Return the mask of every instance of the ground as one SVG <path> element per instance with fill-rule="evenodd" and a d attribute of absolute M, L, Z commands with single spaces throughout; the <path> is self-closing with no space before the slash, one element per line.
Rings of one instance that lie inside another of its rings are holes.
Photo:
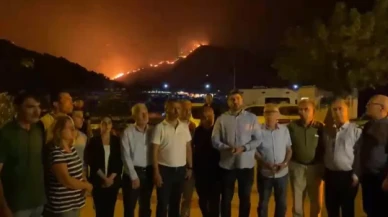
<path fill-rule="evenodd" d="M 255 186 L 251 195 L 251 200 L 252 204 L 251 209 L 251 216 L 256 217 L 257 215 L 256 209 L 258 204 L 258 194 Z M 88 198 L 86 207 L 82 211 L 81 217 L 90 217 L 94 216 L 93 206 L 91 198 Z M 200 210 L 198 206 L 198 197 L 195 195 L 193 199 L 192 206 L 191 217 L 202 217 Z M 366 215 L 362 212 L 361 191 L 359 191 L 356 201 L 356 217 L 365 217 Z M 121 195 L 119 195 L 115 211 L 115 217 L 123 217 L 123 208 L 122 199 Z M 238 217 L 238 204 L 237 189 L 236 191 L 232 206 L 232 217 Z M 287 217 L 292 217 L 292 196 L 291 191 L 289 186 L 288 200 L 288 204 Z M 154 192 L 152 199 L 152 206 L 153 216 L 155 215 L 156 205 L 156 193 Z M 273 216 L 274 208 L 274 202 L 272 197 L 269 207 L 269 217 Z M 305 207 L 305 212 L 308 213 L 309 207 L 308 199 L 307 197 Z M 326 217 L 327 216 L 325 208 L 323 208 L 322 217 Z"/>

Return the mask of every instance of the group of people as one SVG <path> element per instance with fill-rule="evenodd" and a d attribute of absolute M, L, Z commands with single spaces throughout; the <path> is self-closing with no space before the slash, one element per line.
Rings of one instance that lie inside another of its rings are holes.
<path fill-rule="evenodd" d="M 51 97 L 53 110 L 41 118 L 40 103 L 38 96 L 25 91 L 15 98 L 16 117 L 0 130 L 0 217 L 79 217 L 81 208 L 85 206 L 85 193 L 92 193 L 96 217 L 113 217 L 119 189 L 122 188 L 124 217 L 134 217 L 137 203 L 139 204 L 138 217 L 151 217 L 151 197 L 154 187 L 157 193 L 156 217 L 189 217 L 192 196 L 195 189 L 199 198 L 199 206 L 204 217 L 231 217 L 231 206 L 236 180 L 238 184 L 239 208 L 239 217 L 249 217 L 251 212 L 251 197 L 254 180 L 254 169 L 257 164 L 257 186 L 259 201 L 257 212 L 259 217 L 267 217 L 269 200 L 274 190 L 275 204 L 275 217 L 285 217 L 287 208 L 287 190 L 289 179 L 291 185 L 294 217 L 304 217 L 304 200 L 307 193 L 310 200 L 310 217 L 318 217 L 321 212 L 321 182 L 325 181 L 325 202 L 329 217 L 355 217 L 354 201 L 360 184 L 362 188 L 363 208 L 369 217 L 379 217 L 388 216 L 388 97 L 380 95 L 371 98 L 367 105 L 367 114 L 371 119 L 362 129 L 349 121 L 348 106 L 343 99 L 334 100 L 329 108 L 335 124 L 324 125 L 314 119 L 315 105 L 312 100 L 302 100 L 298 103 L 300 119 L 286 125 L 278 124 L 279 108 L 274 104 L 266 104 L 264 110 L 265 124 L 259 124 L 255 115 L 243 109 L 243 94 L 235 89 L 228 94 L 228 111 L 221 114 L 209 94 L 203 107 L 199 127 L 191 120 L 191 102 L 187 100 L 180 101 L 168 100 L 165 104 L 165 119 L 155 126 L 150 126 L 146 104 L 138 103 L 132 107 L 131 113 L 135 123 L 128 126 L 119 137 L 112 134 L 112 120 L 108 117 L 102 118 L 100 126 L 100 134 L 91 137 L 83 130 L 83 112 L 73 109 L 72 97 L 66 92 L 58 92 Z"/>

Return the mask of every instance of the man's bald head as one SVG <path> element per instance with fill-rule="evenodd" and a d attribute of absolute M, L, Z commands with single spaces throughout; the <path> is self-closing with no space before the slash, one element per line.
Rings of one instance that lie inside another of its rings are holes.
<path fill-rule="evenodd" d="M 366 107 L 367 109 L 366 114 L 373 119 L 380 119 L 384 118 L 388 116 L 388 97 L 384 95 L 374 95 L 369 101 Z"/>
<path fill-rule="evenodd" d="M 334 120 L 337 125 L 341 125 L 347 123 L 349 120 L 348 106 L 345 100 L 340 98 L 334 100 L 331 105 L 331 110 Z"/>

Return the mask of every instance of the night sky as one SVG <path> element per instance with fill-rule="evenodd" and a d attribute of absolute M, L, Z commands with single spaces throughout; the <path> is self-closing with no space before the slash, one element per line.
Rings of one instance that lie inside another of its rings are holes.
<path fill-rule="evenodd" d="M 129 71 L 142 65 L 168 59 L 174 59 L 181 52 L 185 53 L 197 43 L 206 43 L 218 46 L 242 48 L 273 56 L 286 28 L 293 25 L 309 23 L 314 16 L 328 16 L 335 1 L 331 0 L 322 1 L 314 0 L 238 0 L 231 1 L 221 0 L 75 0 L 0 0 L 0 38 L 5 38 L 22 47 L 63 57 L 111 77 L 123 71 Z"/>

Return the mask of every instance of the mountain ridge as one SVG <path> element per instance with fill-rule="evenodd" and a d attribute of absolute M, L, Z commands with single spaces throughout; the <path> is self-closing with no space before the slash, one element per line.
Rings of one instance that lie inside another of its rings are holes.
<path fill-rule="evenodd" d="M 237 88 L 249 88 L 255 86 L 283 86 L 289 84 L 278 77 L 274 69 L 271 69 L 272 57 L 264 57 L 247 50 L 235 48 L 227 48 L 208 45 L 203 45 L 196 49 L 185 58 L 179 59 L 175 64 L 158 67 L 147 67 L 142 70 L 122 76 L 116 79 L 118 81 L 128 85 L 149 88 L 162 88 L 163 84 L 168 83 L 172 89 L 190 89 L 210 91 L 221 90 L 228 90 L 234 87 L 234 79 Z M 208 89 L 204 88 L 207 83 L 213 88 Z M 235 80 L 234 77 L 234 70 L 235 72 Z"/>
<path fill-rule="evenodd" d="M 16 45 L 10 41 L 4 39 L 0 39 L 0 73 L 5 79 L 0 79 L 0 91 L 8 91 L 24 89 L 39 89 L 45 91 L 56 89 L 82 89 L 86 90 L 91 89 L 99 89 L 115 87 L 122 87 L 123 85 L 115 81 L 112 81 L 102 74 L 88 70 L 79 64 L 70 61 L 63 57 L 57 57 L 47 53 L 39 53 Z"/>

